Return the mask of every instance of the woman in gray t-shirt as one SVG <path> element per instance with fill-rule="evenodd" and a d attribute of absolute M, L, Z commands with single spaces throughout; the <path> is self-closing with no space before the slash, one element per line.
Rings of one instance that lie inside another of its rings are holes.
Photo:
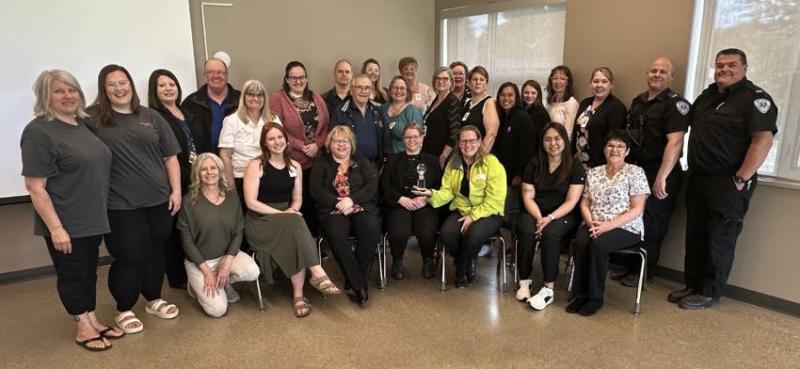
<path fill-rule="evenodd" d="M 180 170 L 176 155 L 180 150 L 177 140 L 165 120 L 155 111 L 140 105 L 132 78 L 125 68 L 112 64 L 104 67 L 100 72 L 97 99 L 87 110 L 92 117 L 92 126 L 95 133 L 110 149 L 113 155 L 110 173 L 110 184 L 108 200 L 108 217 L 111 230 L 105 239 L 107 248 L 114 259 L 109 270 L 109 288 L 117 303 L 118 315 L 114 321 L 127 333 L 136 333 L 143 329 L 142 323 L 131 310 L 141 294 L 147 301 L 145 312 L 163 319 L 175 318 L 180 313 L 176 306 L 161 299 L 161 288 L 164 276 L 164 245 L 170 232 L 174 215 L 179 211 L 181 204 Z"/>
<path fill-rule="evenodd" d="M 34 84 L 36 99 L 34 110 L 35 117 L 24 129 L 20 142 L 25 185 L 36 211 L 34 233 L 44 237 L 57 274 L 57 287 L 62 303 L 69 314 L 74 316 L 77 325 L 76 342 L 89 351 L 104 351 L 112 348 L 109 339 L 121 338 L 125 332 L 107 326 L 99 321 L 95 315 L 96 277 L 99 247 L 103 235 L 109 231 L 106 209 L 111 152 L 86 126 L 85 99 L 77 80 L 68 72 L 61 70 L 48 70 L 41 73 Z"/>

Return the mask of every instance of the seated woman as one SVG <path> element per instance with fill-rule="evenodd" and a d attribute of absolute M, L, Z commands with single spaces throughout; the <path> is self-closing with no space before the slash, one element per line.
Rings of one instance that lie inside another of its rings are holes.
<path fill-rule="evenodd" d="M 299 318 L 310 314 L 311 306 L 303 294 L 303 289 L 307 267 L 311 274 L 310 284 L 324 295 L 340 294 L 340 290 L 332 283 L 320 265 L 313 238 L 299 210 L 302 205 L 302 169 L 299 163 L 290 159 L 290 150 L 284 128 L 277 123 L 271 122 L 266 124 L 261 134 L 260 143 L 262 154 L 248 164 L 244 178 L 245 201 L 249 210 L 246 219 L 246 234 L 252 249 L 256 252 L 267 283 L 273 283 L 273 265 L 277 265 L 292 281 L 295 315 Z"/>
<path fill-rule="evenodd" d="M 480 132 L 475 126 L 467 125 L 459 130 L 459 150 L 455 152 L 445 169 L 440 190 L 417 188 L 416 194 L 430 197 L 428 201 L 436 208 L 449 203 L 451 212 L 446 219 L 440 231 L 440 236 L 450 254 L 454 257 L 455 269 L 455 286 L 461 289 L 476 279 L 475 260 L 482 245 L 498 232 L 503 222 L 503 218 L 506 195 L 506 174 L 502 165 L 496 157 L 486 152 L 481 140 Z"/>
<path fill-rule="evenodd" d="M 546 124 L 543 138 L 538 155 L 529 162 L 522 177 L 522 199 L 525 210 L 520 217 L 518 228 L 518 266 L 520 280 L 516 298 L 521 301 L 527 300 L 533 309 L 542 310 L 554 300 L 554 284 L 558 275 L 561 244 L 565 237 L 575 231 L 580 223 L 580 216 L 575 210 L 584 188 L 585 173 L 581 164 L 574 159 L 568 147 L 569 143 L 565 126 L 555 122 Z M 538 239 L 542 251 L 540 259 L 543 275 L 544 286 L 531 298 L 531 281 L 532 263 Z"/>
<path fill-rule="evenodd" d="M 326 138 L 325 146 L 328 153 L 318 160 L 312 169 L 310 183 L 313 196 L 317 203 L 322 229 L 339 267 L 355 295 L 355 301 L 363 307 L 368 301 L 367 271 L 371 263 L 380 239 L 380 222 L 377 204 L 379 175 L 369 160 L 355 153 L 355 137 L 349 127 L 340 125 L 333 128 Z M 355 234 L 357 242 L 354 251 L 348 241 L 351 231 Z"/>
<path fill-rule="evenodd" d="M 399 280 L 404 278 L 403 257 L 408 240 L 413 233 L 417 238 L 423 258 L 423 278 L 432 278 L 435 272 L 434 251 L 439 221 L 438 211 L 428 205 L 426 197 L 412 194 L 413 186 L 417 185 L 421 172 L 425 184 L 433 188 L 439 187 L 442 175 L 442 171 L 435 156 L 420 151 L 424 135 L 423 127 L 415 123 L 410 123 L 404 127 L 403 136 L 405 151 L 390 157 L 382 172 L 381 184 L 388 237 L 392 253 L 392 277 Z"/>
<path fill-rule="evenodd" d="M 196 297 L 203 310 L 212 317 L 220 317 L 226 313 L 228 304 L 238 301 L 239 297 L 231 286 L 232 282 L 253 281 L 259 276 L 260 270 L 251 257 L 240 250 L 244 227 L 244 219 L 235 189 L 224 175 L 224 167 L 220 158 L 213 153 L 203 153 L 198 156 L 192 168 L 189 190 L 184 199 L 184 206 L 178 218 L 178 229 L 180 233 L 184 252 L 187 258 L 184 263 L 188 279 L 187 286 L 190 296 Z"/>
<path fill-rule="evenodd" d="M 591 316 L 602 308 L 606 277 L 609 261 L 609 253 L 634 246 L 643 239 L 644 231 L 642 215 L 646 199 L 650 192 L 644 171 L 639 167 L 625 162 L 625 157 L 631 152 L 624 133 L 618 130 L 610 133 L 606 140 L 604 149 L 606 164 L 592 168 L 587 172 L 586 183 L 580 208 L 585 224 L 580 227 L 576 235 L 575 268 L 573 291 L 576 297 L 566 308 L 567 313 L 579 313 L 585 316 Z"/>
<path fill-rule="evenodd" d="M 404 152 L 404 141 L 403 137 L 404 127 L 408 124 L 412 122 L 420 124 L 424 124 L 422 114 L 418 108 L 411 104 L 412 99 L 407 82 L 401 76 L 396 76 L 392 79 L 389 87 L 390 91 L 389 101 L 381 105 L 381 111 L 386 115 L 387 119 L 386 128 L 389 134 L 390 139 L 389 146 L 389 154 L 397 154 Z"/>

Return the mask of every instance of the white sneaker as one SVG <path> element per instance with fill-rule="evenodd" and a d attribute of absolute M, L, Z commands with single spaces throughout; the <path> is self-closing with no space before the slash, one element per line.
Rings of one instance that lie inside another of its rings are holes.
<path fill-rule="evenodd" d="M 478 254 L 479 257 L 482 257 L 491 255 L 493 250 L 491 246 L 489 245 L 482 245 L 482 246 Z"/>
<path fill-rule="evenodd" d="M 224 291 L 225 291 L 228 303 L 234 303 L 239 301 L 240 300 L 240 296 L 236 290 L 231 286 L 233 285 L 229 283 L 224 286 Z"/>
<path fill-rule="evenodd" d="M 528 279 L 524 280 L 519 280 L 519 288 L 516 293 L 516 299 L 525 302 L 531 298 L 530 287 L 532 280 Z"/>
<path fill-rule="evenodd" d="M 554 299 L 554 292 L 552 288 L 542 287 L 537 294 L 532 297 L 528 301 L 531 307 L 536 310 L 542 310 L 548 306 Z"/>

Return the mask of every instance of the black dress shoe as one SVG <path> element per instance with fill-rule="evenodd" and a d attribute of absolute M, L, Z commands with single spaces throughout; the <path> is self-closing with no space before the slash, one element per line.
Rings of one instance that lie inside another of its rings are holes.
<path fill-rule="evenodd" d="M 631 271 L 627 268 L 625 268 L 621 270 L 616 272 L 610 272 L 609 274 L 609 278 L 614 281 L 619 281 L 631 274 Z"/>
<path fill-rule="evenodd" d="M 467 287 L 468 283 L 468 282 L 467 278 L 456 278 L 454 284 L 455 282 L 455 287 L 460 289 L 463 288 Z"/>
<path fill-rule="evenodd" d="M 404 279 L 404 267 L 402 261 L 402 259 L 394 259 L 392 263 L 392 278 L 396 280 L 400 280 Z"/>
<path fill-rule="evenodd" d="M 717 298 L 695 294 L 693 295 L 687 296 L 680 300 L 679 305 L 681 308 L 689 310 L 700 310 L 708 308 L 712 306 L 720 300 Z"/>
<path fill-rule="evenodd" d="M 579 312 L 581 307 L 587 300 L 584 298 L 579 297 L 574 299 L 571 303 L 567 305 L 565 311 L 570 314 L 574 314 Z"/>
<path fill-rule="evenodd" d="M 363 307 L 367 304 L 368 298 L 368 294 L 367 289 L 359 289 L 354 292 L 355 294 L 355 299 L 358 304 Z"/>
<path fill-rule="evenodd" d="M 585 316 L 591 316 L 595 314 L 604 306 L 604 301 L 603 297 L 598 299 L 589 299 L 582 305 L 578 311 L 580 315 Z"/>
<path fill-rule="evenodd" d="M 667 299 L 670 303 L 679 303 L 682 299 L 686 297 L 694 294 L 694 289 L 690 288 L 685 288 L 683 289 L 674 291 L 668 294 Z"/>
<path fill-rule="evenodd" d="M 475 259 L 471 259 L 467 261 L 466 271 L 466 275 L 467 283 L 473 283 L 476 279 L 476 261 Z"/>
<path fill-rule="evenodd" d="M 620 280 L 620 282 L 623 286 L 635 288 L 638 288 L 639 277 L 639 273 L 631 273 Z M 650 278 L 646 277 L 643 281 L 643 286 L 646 286 Z"/>
<path fill-rule="evenodd" d="M 433 278 L 435 274 L 435 262 L 434 258 L 430 258 L 426 257 L 424 259 L 423 257 L 423 262 L 422 273 L 424 278 L 427 279 Z"/>

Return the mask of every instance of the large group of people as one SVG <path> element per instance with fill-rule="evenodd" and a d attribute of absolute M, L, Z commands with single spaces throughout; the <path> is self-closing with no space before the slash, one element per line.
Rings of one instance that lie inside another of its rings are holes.
<path fill-rule="evenodd" d="M 118 65 L 105 65 L 98 75 L 98 94 L 89 108 L 77 79 L 65 70 L 44 70 L 34 84 L 36 114 L 21 136 L 22 174 L 36 212 L 34 233 L 43 236 L 56 270 L 58 291 L 65 309 L 77 321 L 76 343 L 90 351 L 110 350 L 113 340 L 145 329 L 133 309 L 141 294 L 147 313 L 166 320 L 179 316 L 180 309 L 160 296 L 165 274 L 173 288 L 186 288 L 207 315 L 220 318 L 239 297 L 233 283 L 261 278 L 271 284 L 278 269 L 291 282 L 295 317 L 307 317 L 313 309 L 303 291 L 306 280 L 324 296 L 349 292 L 361 307 L 369 300 L 368 272 L 385 231 L 392 255 L 391 277 L 399 281 L 407 277 L 403 259 L 410 236 L 416 236 L 422 256 L 422 277 L 434 278 L 438 240 L 453 259 L 455 287 L 465 288 L 477 279 L 476 262 L 481 247 L 506 227 L 518 240 L 517 264 L 520 278 L 515 297 L 539 311 L 553 303 L 562 249 L 569 244 L 575 257 L 574 287 L 565 311 L 590 316 L 601 310 L 610 262 L 622 267 L 610 277 L 630 287 L 640 278 L 638 260 L 617 257 L 613 251 L 639 246 L 647 251 L 647 278 L 651 278 L 675 203 L 682 173 L 679 163 L 686 130 L 694 128 L 689 138 L 685 288 L 669 294 L 668 300 L 686 309 L 704 309 L 718 302 L 730 272 L 735 244 L 757 180 L 757 170 L 769 151 L 776 129 L 777 108 L 769 95 L 746 78 L 747 58 L 740 49 L 724 49 L 716 56 L 715 81 L 692 104 L 669 88 L 676 69 L 667 57 L 654 59 L 647 70 L 647 90 L 633 99 L 629 109 L 613 95 L 614 77 L 610 67 L 597 67 L 588 77 L 591 96 L 577 102 L 572 71 L 563 65 L 553 68 L 545 85 L 533 80 L 502 83 L 494 97 L 488 91 L 488 70 L 458 62 L 434 70 L 430 87 L 418 79 L 418 60 L 405 56 L 387 87 L 381 86 L 379 61 L 368 58 L 354 77 L 351 62 L 343 58 L 334 64 L 334 87 L 320 96 L 309 88 L 306 66 L 297 60 L 286 64 L 282 87 L 270 94 L 263 82 L 248 79 L 238 91 L 228 82 L 230 58 L 214 57 L 204 63 L 205 84 L 185 99 L 176 75 L 165 69 L 154 70 L 149 79 L 149 107 L 142 106 L 129 71 Z M 95 313 L 98 249 L 103 240 L 113 258 L 107 279 L 118 311 L 112 327 L 102 323 Z M 341 290 L 322 267 L 315 237 L 324 237 L 345 281 Z M 540 248 L 543 286 L 533 286 L 533 255 Z"/>

